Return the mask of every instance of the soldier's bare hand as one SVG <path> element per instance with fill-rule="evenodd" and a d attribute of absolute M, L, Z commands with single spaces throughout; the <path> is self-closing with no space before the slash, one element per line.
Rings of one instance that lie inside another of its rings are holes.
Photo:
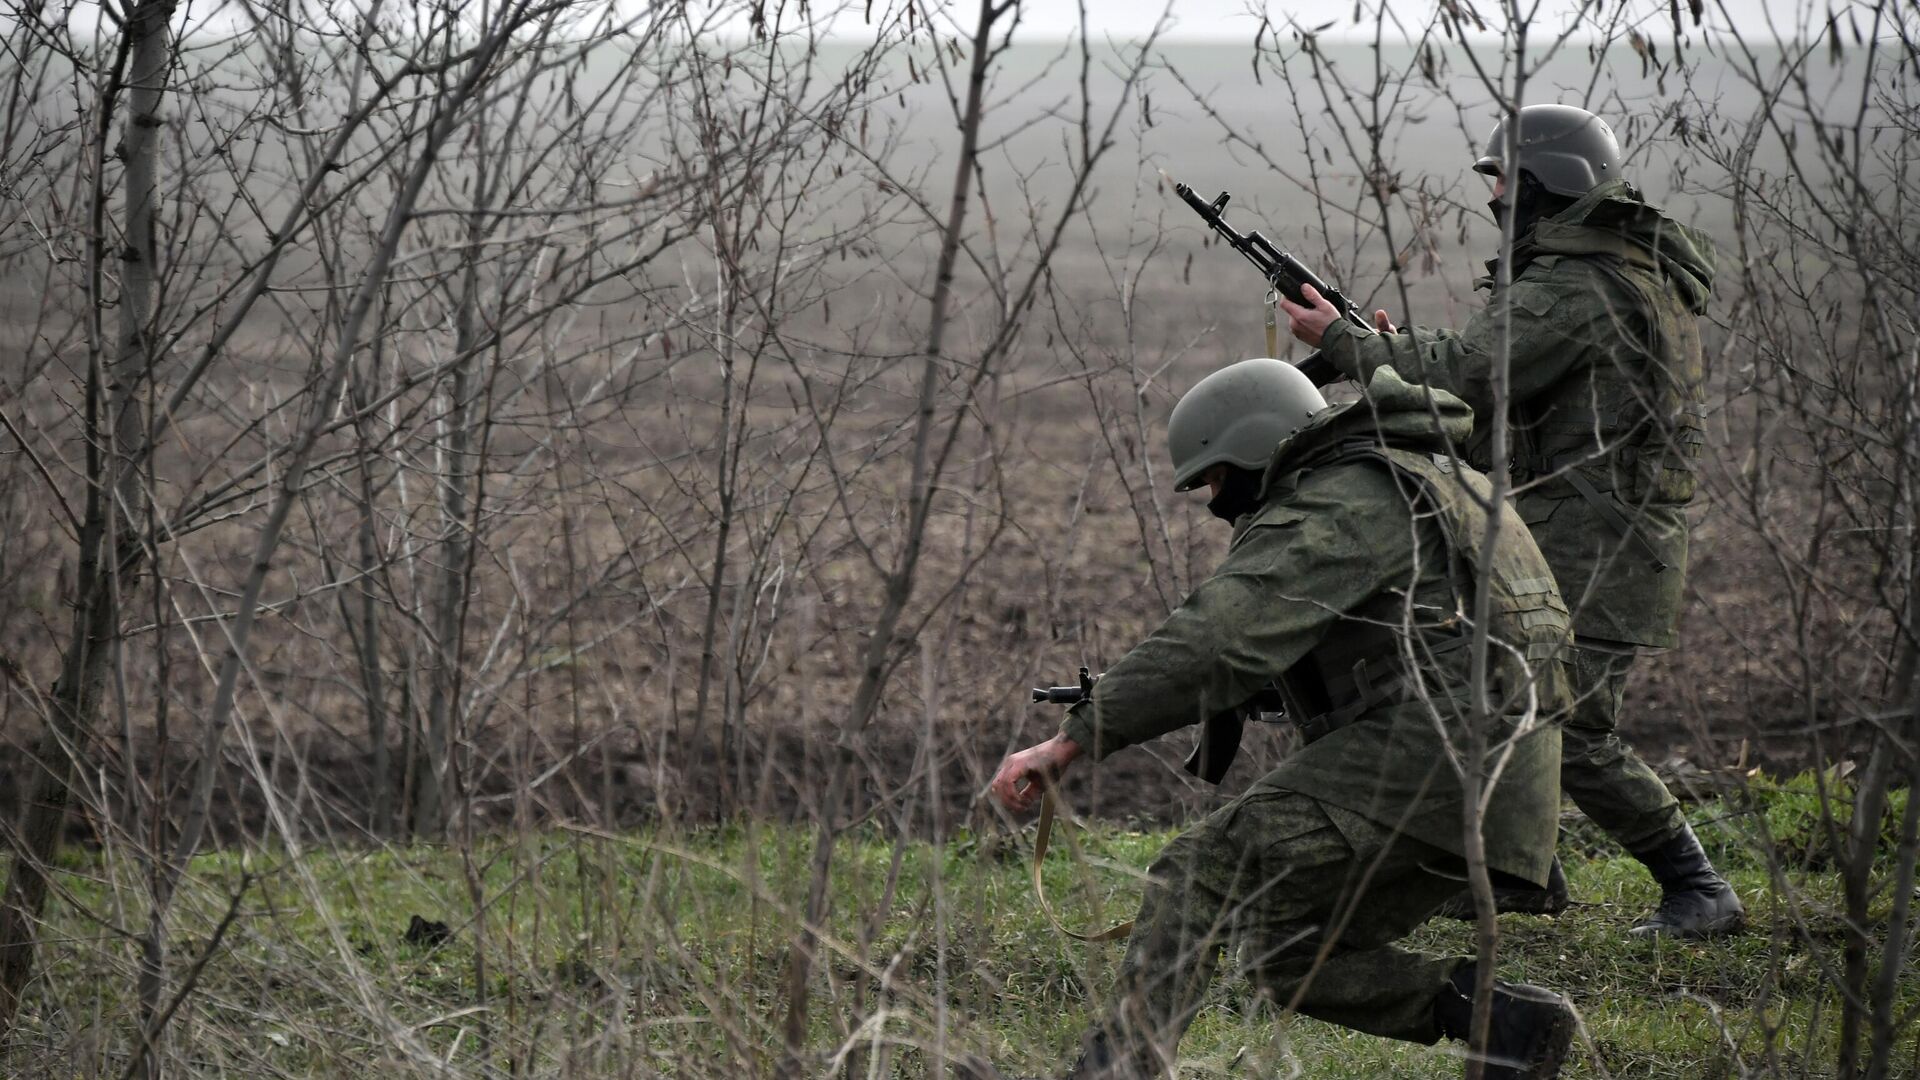
<path fill-rule="evenodd" d="M 1374 321 L 1376 329 L 1383 334 L 1390 334 L 1396 332 L 1396 328 L 1385 309 L 1377 309 L 1374 314 Z"/>
<path fill-rule="evenodd" d="M 1307 305 L 1296 304 L 1282 296 L 1279 304 L 1289 317 L 1289 330 L 1295 338 L 1313 348 L 1320 347 L 1323 336 L 1328 326 L 1340 318 L 1338 311 L 1310 285 L 1302 285 L 1301 294 Z"/>
<path fill-rule="evenodd" d="M 990 786 L 990 792 L 1010 812 L 1023 813 L 1037 805 L 1046 787 L 1057 780 L 1081 753 L 1080 745 L 1062 734 L 1051 739 L 1008 756 L 1001 764 Z"/>

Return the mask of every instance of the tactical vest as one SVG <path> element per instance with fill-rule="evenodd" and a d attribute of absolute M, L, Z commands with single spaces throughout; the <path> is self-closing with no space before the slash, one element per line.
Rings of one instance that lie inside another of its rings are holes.
<path fill-rule="evenodd" d="M 1627 536 L 1631 527 L 1615 508 L 1598 497 L 1604 491 L 1629 508 L 1652 504 L 1685 505 L 1695 495 L 1695 467 L 1704 441 L 1704 378 L 1698 321 L 1667 285 L 1651 255 L 1631 259 L 1613 255 L 1581 257 L 1548 255 L 1532 261 L 1550 271 L 1562 260 L 1574 259 L 1601 272 L 1629 302 L 1617 314 L 1618 342 L 1610 361 L 1595 362 L 1584 380 L 1557 388 L 1557 392 L 1516 405 L 1511 470 L 1518 482 L 1546 477 L 1545 483 L 1585 497 L 1615 531 Z"/>
<path fill-rule="evenodd" d="M 1570 619 L 1545 560 L 1531 543 L 1500 542 L 1491 553 L 1485 551 L 1486 507 L 1491 501 L 1491 485 L 1481 473 L 1454 468 L 1446 458 L 1357 440 L 1337 447 L 1314 466 L 1372 460 L 1392 470 L 1411 491 L 1415 516 L 1437 522 L 1446 550 L 1430 554 L 1447 561 L 1440 576 L 1420 573 L 1411 605 L 1399 592 L 1379 595 L 1352 612 L 1277 683 L 1289 714 L 1309 742 L 1345 725 L 1381 706 L 1420 697 L 1464 697 L 1467 686 L 1475 582 L 1486 573 L 1490 587 L 1489 697 L 1500 714 L 1522 713 L 1536 696 L 1556 701 L 1562 675 L 1558 661 L 1570 640 Z M 1509 510 L 1502 525 L 1524 539 L 1526 526 Z"/>

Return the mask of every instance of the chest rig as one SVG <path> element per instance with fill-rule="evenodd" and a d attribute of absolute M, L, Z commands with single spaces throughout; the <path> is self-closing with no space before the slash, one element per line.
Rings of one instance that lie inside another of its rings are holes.
<path fill-rule="evenodd" d="M 1608 313 L 1615 332 L 1610 341 L 1592 343 L 1593 362 L 1579 377 L 1514 407 L 1514 444 L 1508 467 L 1517 484 L 1539 481 L 1541 493 L 1549 497 L 1579 496 L 1616 537 L 1634 542 L 1656 571 L 1666 564 L 1622 510 L 1650 504 L 1685 505 L 1696 492 L 1696 463 L 1705 440 L 1702 353 L 1697 321 L 1672 293 L 1651 256 L 1630 248 L 1627 254 L 1536 257 L 1533 262 L 1549 272 L 1566 263 L 1600 273 L 1615 288 L 1595 292 L 1613 300 Z"/>
<path fill-rule="evenodd" d="M 1489 553 L 1484 542 L 1491 488 L 1483 474 L 1457 467 L 1447 458 L 1355 439 L 1332 447 L 1308 467 L 1367 464 L 1392 470 L 1408 497 L 1417 522 L 1432 522 L 1442 539 L 1441 551 L 1422 551 L 1405 589 L 1389 590 L 1348 612 L 1328 635 L 1273 685 L 1287 712 L 1308 743 L 1352 723 L 1378 708 L 1412 700 L 1462 696 L 1467 686 L 1475 584 L 1483 574 L 1489 582 L 1490 687 L 1496 712 L 1521 711 L 1542 673 L 1557 680 L 1556 659 L 1570 639 L 1569 618 L 1548 567 L 1531 542 L 1501 542 Z M 1525 537 L 1525 526 L 1509 511 L 1502 533 Z"/>

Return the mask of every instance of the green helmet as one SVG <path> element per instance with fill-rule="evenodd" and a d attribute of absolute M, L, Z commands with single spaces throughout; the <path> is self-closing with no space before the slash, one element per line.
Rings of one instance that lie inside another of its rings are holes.
<path fill-rule="evenodd" d="M 1176 491 L 1187 491 L 1202 484 L 1202 474 L 1212 465 L 1224 463 L 1251 470 L 1264 470 L 1279 443 L 1300 429 L 1327 403 L 1311 381 L 1292 364 L 1265 357 L 1238 362 L 1208 375 L 1183 395 L 1174 407 L 1167 428 Z"/>
<path fill-rule="evenodd" d="M 1516 177 L 1519 172 L 1529 172 L 1544 189 L 1565 196 L 1580 196 L 1607 180 L 1621 176 L 1622 152 L 1612 129 L 1599 116 L 1578 107 L 1554 104 L 1540 104 L 1519 109 L 1518 166 L 1509 169 L 1506 163 L 1508 119 L 1503 117 L 1489 136 L 1483 156 L 1476 161 L 1474 170 L 1487 175 Z"/>

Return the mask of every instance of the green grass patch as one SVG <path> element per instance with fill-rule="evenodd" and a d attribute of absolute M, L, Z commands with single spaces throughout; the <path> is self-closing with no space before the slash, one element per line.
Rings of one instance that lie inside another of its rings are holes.
<path fill-rule="evenodd" d="M 471 853 L 429 845 L 348 851 L 215 853 L 195 860 L 171 921 L 169 995 L 199 959 L 237 895 L 239 912 L 171 1026 L 166 1052 L 194 1072 L 302 1076 L 412 1076 L 436 1072 L 595 1075 L 728 1076 L 770 1072 L 783 1044 L 788 956 L 808 894 L 814 835 L 804 828 L 744 824 L 695 832 L 651 831 L 613 837 L 565 830 L 484 839 Z M 1623 933 L 1658 897 L 1639 866 L 1576 834 L 1567 867 L 1578 907 L 1558 919 L 1503 917 L 1502 973 L 1565 991 L 1583 1012 L 1592 1049 L 1568 1077 L 1830 1075 L 1838 1012 L 1832 987 L 1843 933 L 1837 880 L 1828 871 L 1783 863 L 1752 836 L 1780 836 L 1800 791 L 1789 786 L 1695 814 L 1754 915 L 1749 935 L 1711 943 L 1639 942 Z M 919 1077 L 938 1059 L 977 1054 L 1013 1075 L 1057 1075 L 1110 988 L 1122 947 L 1073 943 L 1048 927 L 1026 879 L 1027 837 L 957 837 L 943 846 L 895 841 L 870 828 L 841 837 L 834 856 L 829 915 L 810 985 L 808 1070 Z M 66 862 L 42 967 L 20 1034 L 0 1070 L 25 1075 L 119 1075 L 133 1043 L 136 941 L 149 915 L 142 866 L 97 852 Z M 1222 978 L 1182 1048 L 1182 1076 L 1457 1077 L 1461 1067 L 1449 1048 L 1393 1043 L 1299 1017 L 1283 1019 L 1240 978 Z M 1169 835 L 1098 827 L 1057 851 L 1047 882 L 1065 917 L 1080 925 L 1131 914 L 1140 872 Z M 1436 953 L 1470 953 L 1467 925 L 1436 920 L 1409 943 Z M 449 925 L 445 943 L 406 940 L 414 915 Z M 1920 979 L 1904 977 L 1904 1007 L 1920 1006 Z"/>

